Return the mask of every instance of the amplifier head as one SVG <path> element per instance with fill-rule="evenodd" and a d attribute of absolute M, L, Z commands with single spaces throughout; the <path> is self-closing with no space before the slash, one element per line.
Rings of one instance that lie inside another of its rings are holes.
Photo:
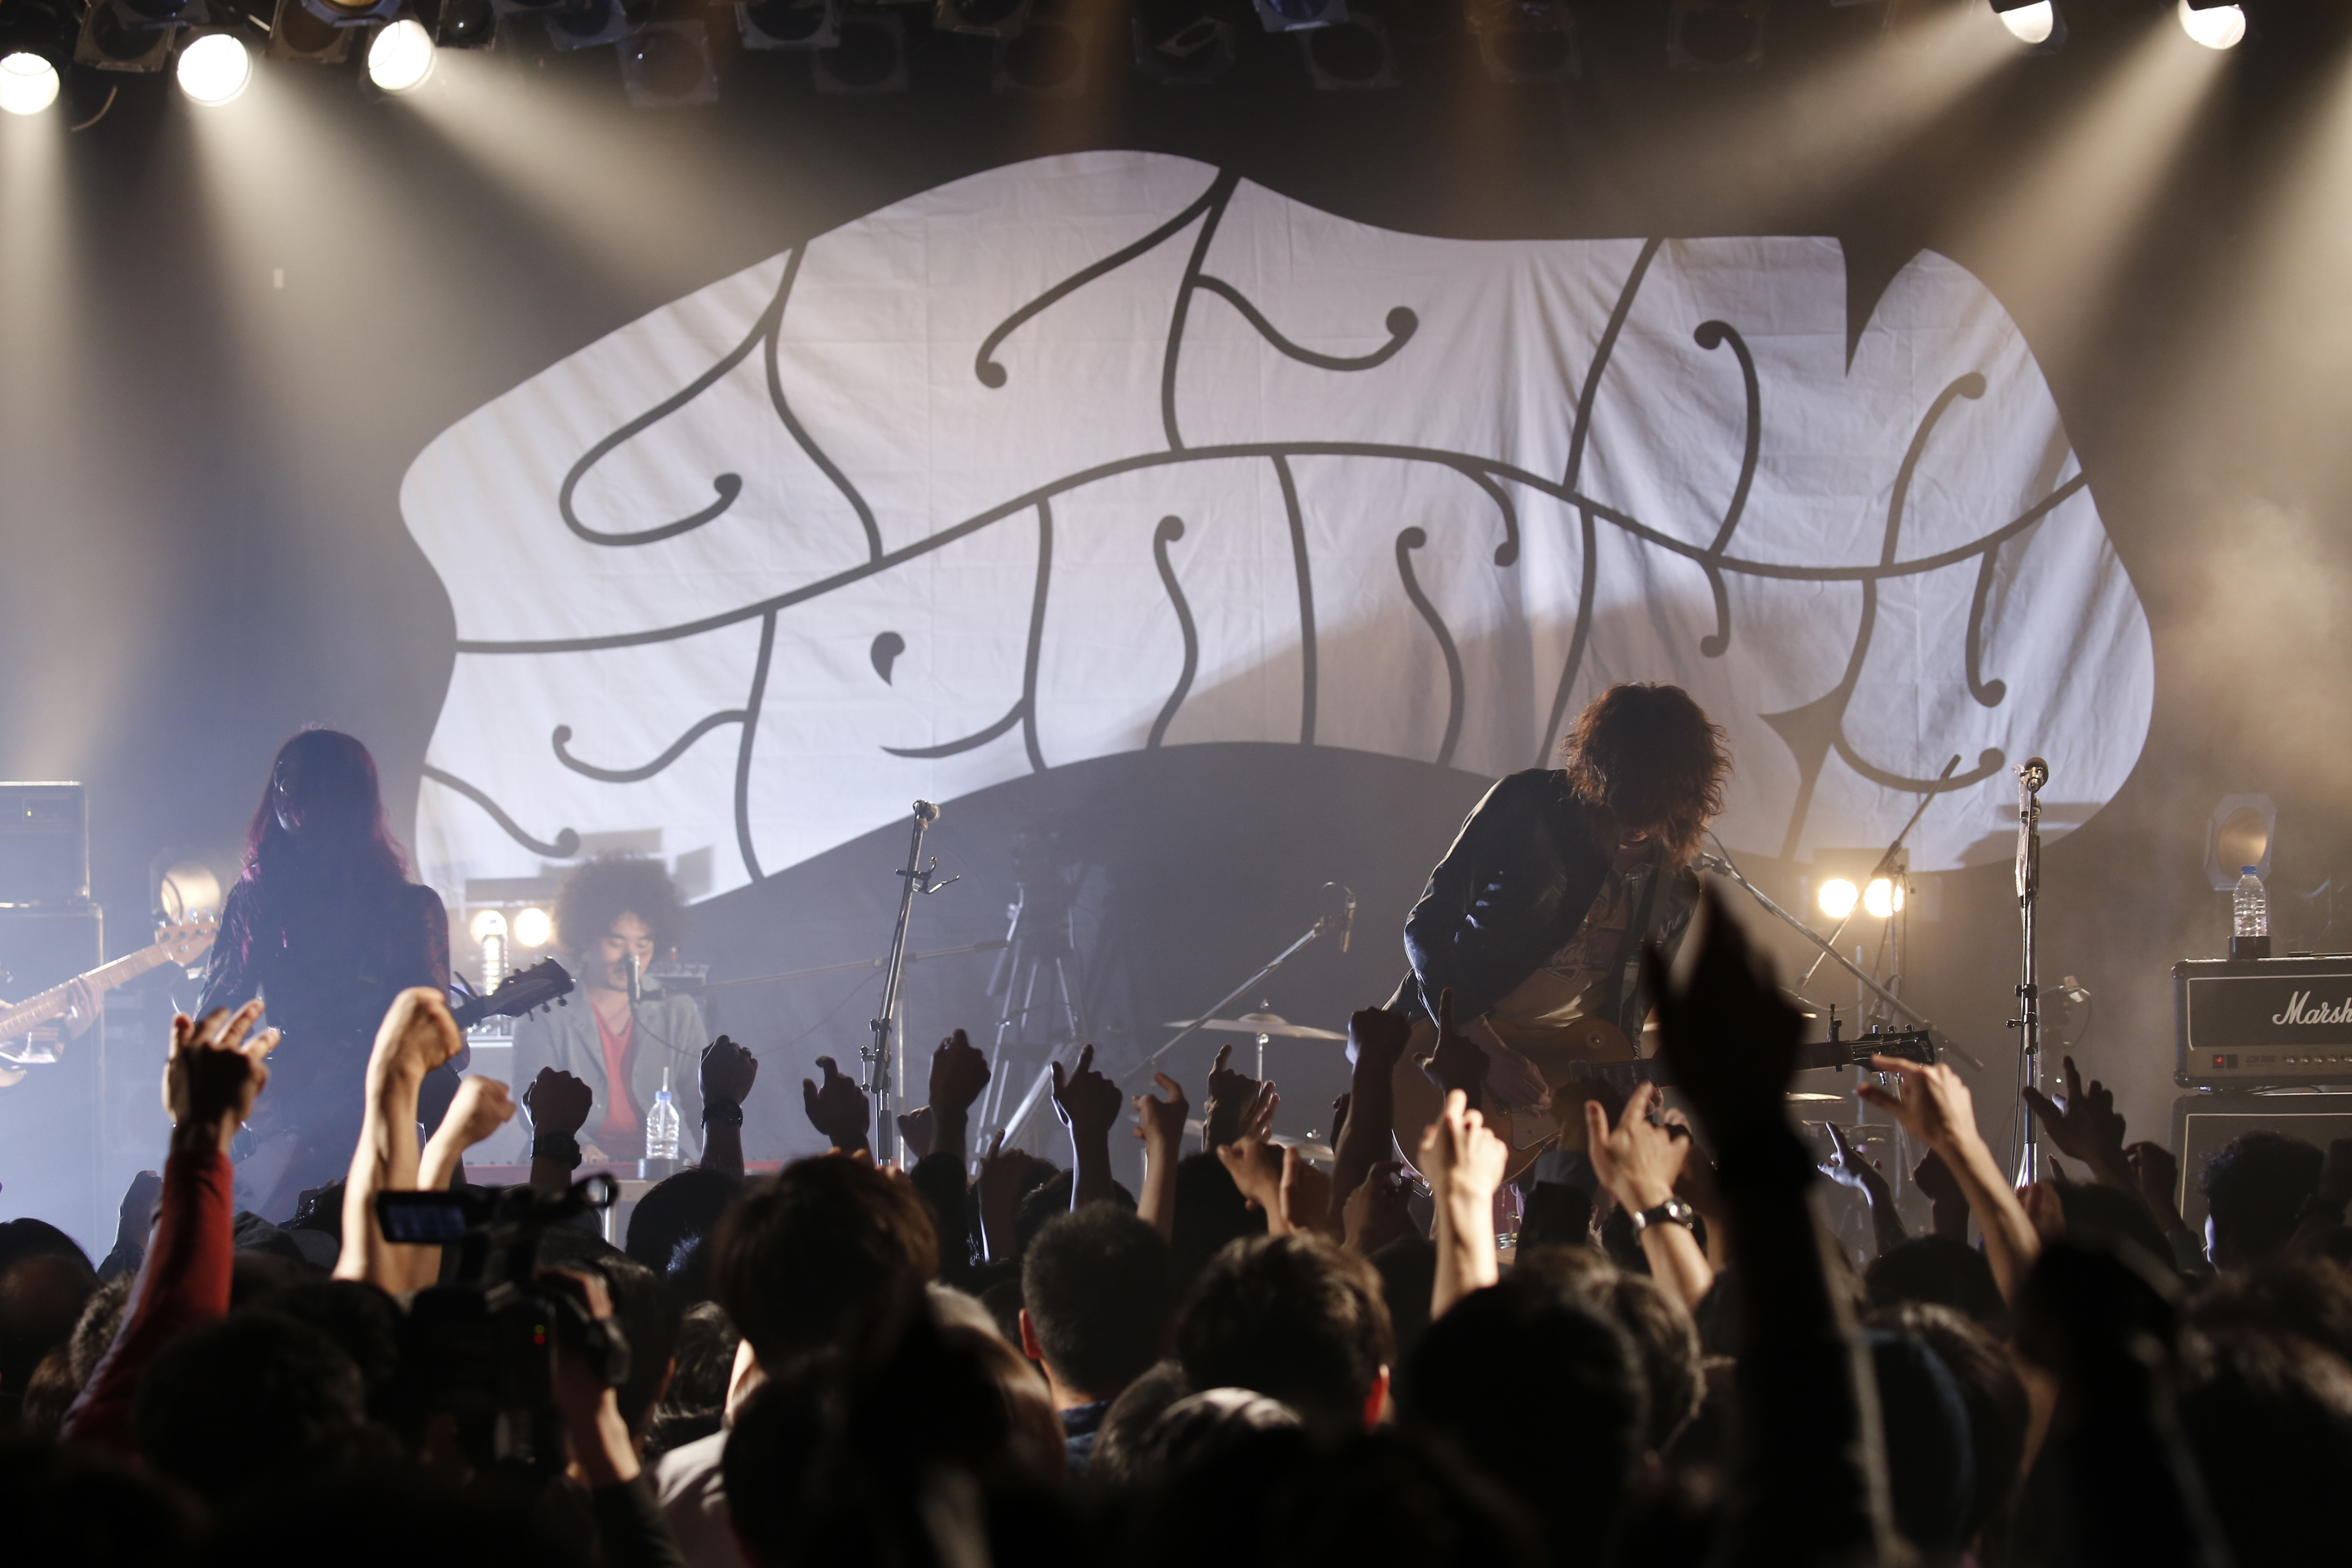
<path fill-rule="evenodd" d="M 2184 1087 L 2270 1087 L 2352 1084 L 2352 956 L 2292 956 L 2252 960 L 2189 960 L 2173 965 L 2176 996 L 2176 1082 Z"/>

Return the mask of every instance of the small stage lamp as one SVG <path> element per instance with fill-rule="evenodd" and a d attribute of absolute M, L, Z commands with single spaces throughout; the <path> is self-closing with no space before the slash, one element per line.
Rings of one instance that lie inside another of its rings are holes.
<path fill-rule="evenodd" d="M 48 108 L 59 94 L 59 78 L 54 65 L 41 55 L 20 51 L 0 57 L 0 111 L 20 116 L 35 115 Z"/>
<path fill-rule="evenodd" d="M 520 946 L 532 948 L 544 947 L 552 938 L 552 924 L 548 912 L 537 906 L 524 908 L 516 915 L 511 927 L 515 941 Z"/>
<path fill-rule="evenodd" d="M 175 74 L 180 89 L 192 101 L 207 106 L 222 105 L 238 99 L 250 82 L 252 68 L 250 54 L 241 40 L 227 32 L 209 32 L 194 36 L 182 49 Z"/>
<path fill-rule="evenodd" d="M 432 76 L 436 52 L 433 39 L 421 22 L 412 17 L 401 17 L 380 30 L 370 44 L 365 65 L 370 79 L 377 88 L 389 94 L 405 93 L 422 86 Z"/>
<path fill-rule="evenodd" d="M 2180 0 L 2177 14 L 2181 26 L 2195 42 L 2207 48 L 2221 52 L 2234 47 L 2244 38 L 2247 27 L 2245 14 L 2238 4 L 2218 4 L 2215 0 Z"/>
<path fill-rule="evenodd" d="M 1853 882 L 1842 877 L 1826 879 L 1821 885 L 1816 898 L 1822 913 L 1834 920 L 1843 920 L 1853 913 L 1858 900 L 1858 890 Z"/>
<path fill-rule="evenodd" d="M 2057 26 L 2057 14 L 2053 0 L 2014 0 L 2006 5 L 1996 0 L 1994 9 L 2003 26 L 2020 41 L 2031 46 L 2040 46 L 2050 42 Z"/>

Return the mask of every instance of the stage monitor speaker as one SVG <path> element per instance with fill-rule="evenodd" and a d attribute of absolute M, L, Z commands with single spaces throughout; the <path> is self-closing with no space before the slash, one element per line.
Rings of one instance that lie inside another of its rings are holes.
<path fill-rule="evenodd" d="M 2177 1203 L 2182 1218 L 2201 1238 L 2207 1212 L 2199 1179 L 2211 1156 L 2239 1134 L 2259 1129 L 2276 1132 L 2311 1143 L 2323 1150 L 2335 1139 L 2352 1137 L 2352 1092 L 2313 1092 L 2264 1095 L 2209 1093 L 2179 1096 L 2174 1103 L 2172 1147 L 2179 1160 Z"/>
<path fill-rule="evenodd" d="M 73 782 L 0 782 L 0 906 L 68 907 L 88 902 L 89 867 L 86 799 L 83 785 Z"/>

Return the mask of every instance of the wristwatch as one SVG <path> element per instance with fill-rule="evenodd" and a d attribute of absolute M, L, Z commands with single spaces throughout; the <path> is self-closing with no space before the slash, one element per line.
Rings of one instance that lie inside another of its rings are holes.
<path fill-rule="evenodd" d="M 721 1124 L 740 1127 L 743 1124 L 744 1116 L 740 1103 L 723 1098 L 712 1098 L 705 1101 L 702 1113 L 702 1120 L 705 1124 Z"/>
<path fill-rule="evenodd" d="M 1636 1238 L 1651 1226 L 1661 1223 L 1679 1224 L 1687 1228 L 1694 1228 L 1698 1217 L 1693 1206 L 1677 1197 L 1670 1197 L 1659 1206 L 1630 1215 L 1630 1223 Z"/>

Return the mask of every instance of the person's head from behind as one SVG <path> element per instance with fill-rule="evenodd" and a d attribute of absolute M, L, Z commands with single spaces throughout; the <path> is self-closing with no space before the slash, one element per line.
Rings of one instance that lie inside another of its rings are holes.
<path fill-rule="evenodd" d="M 923 1283 L 938 1270 L 938 1246 L 928 1213 L 911 1184 L 852 1158 L 826 1155 L 793 1163 L 766 1183 L 752 1185 L 719 1222 L 713 1270 L 719 1301 L 764 1367 L 772 1371 L 801 1354 L 858 1339 L 896 1302 L 920 1297 Z"/>
<path fill-rule="evenodd" d="M 280 1314 L 245 1311 L 196 1329 L 168 1344 L 148 1368 L 136 1397 L 133 1418 L 140 1451 L 152 1467 L 216 1505 L 232 1505 L 347 1458 L 365 1428 L 364 1388 L 360 1369 L 323 1330 Z"/>
<path fill-rule="evenodd" d="M 2215 1517 L 2240 1568 L 2288 1568 L 2341 1559 L 2352 1533 L 2352 1366 L 2299 1335 L 2233 1323 L 2191 1339 L 2179 1396 L 2180 1420 Z"/>
<path fill-rule="evenodd" d="M 1724 733 L 1682 687 L 1628 682 L 1609 688 L 1584 709 L 1562 746 L 1569 789 L 1578 800 L 1601 813 L 1622 842 L 1640 837 L 1657 842 L 1670 864 L 1685 864 L 1696 851 L 1705 824 L 1723 809 L 1723 781 L 1730 768 Z"/>
<path fill-rule="evenodd" d="M 1685 1307 L 1648 1276 L 1618 1270 L 1588 1247 L 1550 1246 L 1522 1254 L 1514 1274 L 1530 1282 L 1542 1281 L 1571 1301 L 1612 1320 L 1627 1333 L 1636 1350 L 1647 1392 L 1646 1445 L 1663 1454 L 1677 1433 L 1697 1415 L 1706 1392 L 1702 1354 L 1697 1329 Z"/>
<path fill-rule="evenodd" d="M 1864 1343 L 1871 1353 L 1894 1520 L 1897 1527 L 1928 1563 L 1954 1562 L 1969 1544 L 1975 1511 L 1977 1482 L 1968 1407 L 1957 1382 L 1937 1354 L 1925 1341 L 1899 1332 L 1874 1328 L 1864 1333 Z"/>
<path fill-rule="evenodd" d="M 366 747 L 352 735 L 331 729 L 310 728 L 298 733 L 281 747 L 247 834 L 247 875 L 263 872 L 295 849 L 347 855 L 355 852 L 376 871 L 404 878 L 405 863 L 386 822 L 376 767 Z"/>
<path fill-rule="evenodd" d="M 1188 1287 L 1228 1245 L 1236 1240 L 1266 1234 L 1266 1217 L 1250 1206 L 1214 1151 L 1200 1151 L 1182 1156 L 1177 1164 L 1171 1246 L 1179 1288 Z"/>
<path fill-rule="evenodd" d="M 1571 1297 L 1550 1280 L 1514 1279 L 1465 1297 L 1430 1326 L 1399 1383 L 1399 1413 L 1407 1426 L 1452 1442 L 1486 1473 L 1543 1518 L 1556 1548 L 1574 1554 L 1576 1542 L 1601 1550 L 1649 1443 L 1648 1395 L 1636 1345 L 1609 1313 Z"/>
<path fill-rule="evenodd" d="M 1394 1342 L 1379 1277 L 1366 1261 L 1318 1238 L 1296 1234 L 1234 1242 L 1219 1254 L 1198 1281 L 1180 1316 L 1175 1353 L 1194 1388 L 1241 1387 L 1274 1397 L 1296 1408 L 1310 1426 L 1325 1429 L 1360 1429 L 1375 1421 L 1385 1403 Z"/>
<path fill-rule="evenodd" d="M 2294 1231 L 2304 1201 L 2315 1192 L 2325 1156 L 2314 1144 L 2267 1130 L 2256 1130 L 2239 1135 L 2212 1155 L 2199 1181 L 2208 1207 L 2207 1237 L 2211 1260 L 2218 1269 L 2236 1270 L 2258 1263 L 2282 1250 Z"/>
<path fill-rule="evenodd" d="M 46 1251 L 26 1256 L 0 1269 L 0 1397 L 16 1398 L 24 1395 L 35 1369 L 51 1351 L 66 1344 L 100 1283 L 94 1271 L 80 1254 Z"/>
<path fill-rule="evenodd" d="M 1024 1350 L 1044 1364 L 1058 1402 L 1072 1406 L 1113 1398 L 1159 1358 L 1173 1304 L 1168 1245 L 1154 1228 L 1116 1204 L 1096 1203 L 1045 1224 L 1024 1253 L 1022 1278 L 1021 1338 Z"/>
<path fill-rule="evenodd" d="M 694 1239 L 710 1238 L 728 1205 L 743 1190 L 742 1179 L 726 1171 L 698 1166 L 679 1170 L 646 1191 L 631 1213 L 625 1246 L 627 1255 L 659 1274 L 667 1274 L 681 1245 Z"/>
<path fill-rule="evenodd" d="M 552 913 L 556 942 L 575 961 L 584 984 L 611 990 L 626 988 L 626 961 L 634 956 L 641 971 L 673 950 L 686 929 L 687 913 L 677 889 L 659 862 L 637 857 L 612 856 L 592 860 L 572 873 L 561 888 Z"/>
<path fill-rule="evenodd" d="M 1960 1240 L 1937 1234 L 1911 1239 L 1883 1253 L 1870 1264 L 1864 1275 L 1864 1287 L 1873 1308 L 1890 1308 L 1911 1302 L 1948 1307 L 1990 1329 L 2007 1323 L 2008 1307 L 1984 1256 Z"/>
<path fill-rule="evenodd" d="M 2061 1205 L 2066 1238 L 2082 1245 L 2111 1249 L 2128 1244 L 2154 1260 L 2169 1261 L 2171 1255 L 2169 1245 L 2145 1202 L 2137 1195 L 2102 1185 L 2061 1181 L 2053 1184 Z"/>
<path fill-rule="evenodd" d="M 1981 1325 L 1950 1306 L 1909 1302 L 1875 1309 L 1867 1320 L 1870 1326 L 1915 1339 L 1933 1351 L 1956 1388 L 1966 1411 L 1972 1480 L 1969 1507 L 1957 1531 L 1961 1542 L 1975 1540 L 2008 1504 L 2018 1485 L 2031 1411 L 2024 1384 L 2000 1343 Z"/>
<path fill-rule="evenodd" d="M 640 1442 L 673 1372 L 682 1312 L 660 1275 L 626 1254 L 608 1253 L 595 1259 L 591 1265 L 607 1284 L 613 1314 L 630 1349 L 629 1376 L 615 1392 L 620 1417 Z"/>

